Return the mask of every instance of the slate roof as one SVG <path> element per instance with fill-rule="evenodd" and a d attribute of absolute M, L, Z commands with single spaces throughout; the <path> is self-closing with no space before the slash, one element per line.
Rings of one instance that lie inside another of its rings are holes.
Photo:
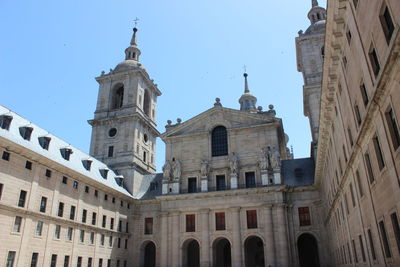
<path fill-rule="evenodd" d="M 50 160 L 75 171 L 97 182 L 105 185 L 128 196 L 132 197 L 132 195 L 123 187 L 119 185 L 115 178 L 119 175 L 110 169 L 103 163 L 99 161 L 87 154 L 73 147 L 69 144 L 61 139 L 51 134 L 47 131 L 34 124 L 12 111 L 1 105 L 0 106 L 0 116 L 4 115 L 13 117 L 8 130 L 0 128 L 0 137 L 8 140 L 14 143 L 24 147 Z M 21 136 L 20 127 L 29 127 L 33 128 L 30 138 L 30 140 L 26 140 Z M 51 138 L 48 149 L 44 149 L 39 143 L 39 137 L 45 137 L 43 136 Z M 66 148 L 71 149 L 73 153 L 70 156 L 69 160 L 64 159 L 60 150 Z M 83 164 L 84 159 L 92 161 L 90 170 L 86 169 Z M 103 178 L 100 170 L 104 170 L 108 170 L 106 178 Z"/>
<path fill-rule="evenodd" d="M 135 195 L 135 198 L 143 200 L 153 199 L 158 196 L 162 196 L 162 183 L 163 173 L 158 173 L 156 174 L 145 175 L 141 183 L 139 191 L 140 192 Z"/>
<path fill-rule="evenodd" d="M 303 186 L 312 185 L 314 182 L 314 170 L 315 166 L 313 158 L 299 158 L 301 159 L 283 160 L 281 166 L 281 171 L 283 178 L 283 184 L 290 186 Z"/>

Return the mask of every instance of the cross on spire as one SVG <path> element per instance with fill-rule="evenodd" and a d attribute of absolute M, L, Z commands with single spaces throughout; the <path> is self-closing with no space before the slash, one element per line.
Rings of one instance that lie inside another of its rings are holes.
<path fill-rule="evenodd" d="M 247 71 L 247 66 L 245 65 L 243 65 L 244 73 L 248 72 Z"/>
<path fill-rule="evenodd" d="M 135 29 L 137 25 L 139 21 L 140 20 L 136 17 L 133 21 L 134 21 L 135 27 Z"/>

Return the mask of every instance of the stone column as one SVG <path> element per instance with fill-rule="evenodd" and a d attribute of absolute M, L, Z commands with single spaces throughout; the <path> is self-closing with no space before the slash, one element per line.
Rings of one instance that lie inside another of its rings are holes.
<path fill-rule="evenodd" d="M 264 207 L 265 225 L 265 239 L 266 243 L 265 245 L 266 249 L 265 253 L 266 257 L 266 266 L 276 266 L 276 262 L 275 257 L 276 254 L 275 249 L 275 245 L 274 228 L 273 221 L 272 206 L 268 205 L 268 206 Z"/>
<path fill-rule="evenodd" d="M 287 217 L 286 210 L 287 206 L 284 204 L 280 204 L 276 206 L 276 223 L 274 220 L 275 232 L 277 237 L 276 247 L 278 251 L 277 260 L 277 265 L 280 266 L 285 267 L 289 267 L 290 262 L 289 257 L 288 237 L 287 224 L 286 215 Z"/>
<path fill-rule="evenodd" d="M 170 243 L 171 251 L 171 265 L 172 267 L 179 266 L 181 260 L 179 255 L 180 243 L 180 222 L 179 217 L 180 215 L 178 211 L 171 213 L 171 224 L 172 228 L 171 245 Z"/>
<path fill-rule="evenodd" d="M 162 212 L 161 215 L 161 231 L 160 229 L 161 237 L 161 244 L 159 249 L 160 251 L 160 265 L 158 266 L 165 267 L 163 266 L 167 267 L 168 265 L 168 213 L 166 212 Z"/>
<path fill-rule="evenodd" d="M 201 232 L 200 262 L 200 266 L 203 267 L 210 267 L 211 263 L 210 254 L 210 250 L 211 244 L 210 246 L 209 229 L 209 209 L 204 209 L 200 211 L 200 221 L 199 219 Z"/>
<path fill-rule="evenodd" d="M 232 225 L 232 246 L 231 250 L 232 264 L 233 267 L 238 267 L 242 266 L 242 249 L 241 234 L 240 213 L 240 207 L 235 207 L 230 209 L 231 213 Z"/>

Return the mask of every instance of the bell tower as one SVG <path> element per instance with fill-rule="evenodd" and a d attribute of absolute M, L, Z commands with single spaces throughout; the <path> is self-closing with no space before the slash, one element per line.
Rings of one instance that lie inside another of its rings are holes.
<path fill-rule="evenodd" d="M 299 35 L 296 39 L 297 70 L 303 74 L 304 83 L 303 90 L 303 101 L 304 115 L 309 118 L 312 137 L 311 154 L 315 156 L 318 142 L 320 98 L 321 94 L 322 78 L 324 51 L 326 15 L 326 10 L 318 5 L 318 0 L 312 0 L 312 7 L 308 14 L 309 19 L 311 24 L 305 32 L 299 30 Z"/>
<path fill-rule="evenodd" d="M 94 119 L 88 121 L 92 128 L 90 155 L 106 164 L 123 177 L 124 185 L 132 194 L 136 194 L 144 175 L 155 173 L 156 139 L 159 135 L 156 126 L 156 108 L 157 98 L 161 93 L 139 60 L 141 52 L 137 45 L 137 34 L 138 30 L 135 26 L 130 44 L 125 50 L 125 60 L 107 73 L 103 72 L 95 79 L 99 84 L 99 89 L 96 109 L 94 115 Z"/>

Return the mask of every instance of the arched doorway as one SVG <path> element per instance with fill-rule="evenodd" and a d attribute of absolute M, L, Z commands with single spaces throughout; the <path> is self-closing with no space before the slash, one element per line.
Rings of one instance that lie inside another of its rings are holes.
<path fill-rule="evenodd" d="M 298 247 L 299 261 L 300 267 L 318 267 L 320 266 L 319 259 L 318 247 L 317 242 L 314 236 L 310 234 L 306 233 L 301 235 L 300 235 L 297 242 Z"/>
<path fill-rule="evenodd" d="M 261 238 L 260 238 L 256 236 L 251 236 L 246 239 L 244 244 L 245 254 L 245 266 L 248 267 L 265 267 L 264 252 L 264 244 Z"/>
<path fill-rule="evenodd" d="M 182 266 L 185 267 L 200 267 L 200 248 L 199 244 L 197 240 L 191 239 L 186 241 L 185 241 L 182 247 Z"/>
<path fill-rule="evenodd" d="M 142 256 L 143 254 L 142 262 L 142 266 L 145 267 L 155 267 L 156 263 L 156 247 L 154 243 L 150 241 L 147 241 L 149 242 L 143 244 L 142 247 Z"/>
<path fill-rule="evenodd" d="M 219 238 L 214 241 L 213 246 L 213 266 L 216 267 L 231 267 L 231 245 L 229 241 L 225 238 Z"/>

